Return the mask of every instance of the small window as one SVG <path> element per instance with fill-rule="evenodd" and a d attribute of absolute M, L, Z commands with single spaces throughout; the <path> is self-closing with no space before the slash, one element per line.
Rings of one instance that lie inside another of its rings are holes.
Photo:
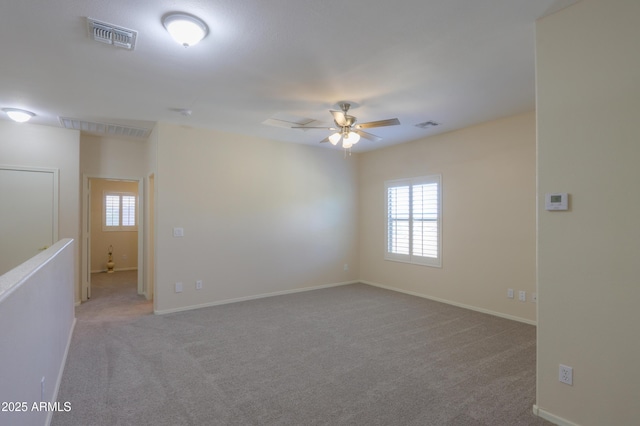
<path fill-rule="evenodd" d="M 103 231 L 137 231 L 137 196 L 132 193 L 105 193 L 104 200 L 104 212 Z"/>
<path fill-rule="evenodd" d="M 441 179 L 439 175 L 390 181 L 385 182 L 387 209 L 387 245 L 384 259 L 441 267 Z"/>

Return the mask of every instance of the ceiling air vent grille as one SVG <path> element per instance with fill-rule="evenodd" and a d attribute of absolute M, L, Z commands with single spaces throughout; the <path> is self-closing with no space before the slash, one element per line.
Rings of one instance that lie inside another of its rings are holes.
<path fill-rule="evenodd" d="M 86 121 L 78 119 L 63 117 L 59 117 L 60 122 L 64 128 L 84 131 L 90 133 L 101 134 L 113 136 L 137 138 L 140 139 L 146 139 L 149 135 L 152 129 L 120 125 Z"/>
<path fill-rule="evenodd" d="M 134 50 L 137 37 L 137 31 L 120 27 L 107 23 L 98 21 L 91 18 L 87 18 L 87 23 L 89 35 L 93 40 L 130 50 Z"/>

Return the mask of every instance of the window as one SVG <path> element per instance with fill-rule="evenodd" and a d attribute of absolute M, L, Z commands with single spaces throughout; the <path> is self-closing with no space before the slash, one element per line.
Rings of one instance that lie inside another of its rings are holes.
<path fill-rule="evenodd" d="M 105 193 L 104 200 L 104 214 L 103 231 L 133 231 L 137 230 L 136 212 L 137 202 L 137 195 L 130 193 Z"/>
<path fill-rule="evenodd" d="M 441 177 L 437 175 L 415 178 L 389 181 L 385 182 L 387 209 L 387 238 L 385 259 L 441 267 Z"/>

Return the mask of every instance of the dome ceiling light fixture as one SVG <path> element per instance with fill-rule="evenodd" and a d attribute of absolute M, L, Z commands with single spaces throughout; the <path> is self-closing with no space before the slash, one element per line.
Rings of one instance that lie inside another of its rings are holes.
<path fill-rule="evenodd" d="M 37 114 L 26 110 L 14 108 L 3 108 L 2 111 L 6 113 L 12 120 L 19 123 L 23 123 L 28 121 Z"/>
<path fill-rule="evenodd" d="M 200 19 L 194 16 L 184 13 L 171 13 L 164 16 L 162 21 L 165 28 L 174 39 L 177 42 L 185 47 L 193 46 L 200 42 L 208 34 L 209 30 L 206 24 Z"/>

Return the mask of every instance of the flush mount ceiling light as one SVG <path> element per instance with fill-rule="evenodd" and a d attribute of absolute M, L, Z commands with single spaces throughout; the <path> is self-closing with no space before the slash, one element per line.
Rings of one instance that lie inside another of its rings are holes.
<path fill-rule="evenodd" d="M 13 121 L 21 123 L 29 121 L 35 114 L 29 111 L 13 108 L 3 108 L 2 111 L 6 113 Z"/>
<path fill-rule="evenodd" d="M 169 33 L 177 42 L 185 47 L 193 46 L 202 40 L 208 33 L 208 27 L 202 20 L 194 16 L 183 13 L 172 13 L 167 15 L 163 19 L 163 25 Z"/>

